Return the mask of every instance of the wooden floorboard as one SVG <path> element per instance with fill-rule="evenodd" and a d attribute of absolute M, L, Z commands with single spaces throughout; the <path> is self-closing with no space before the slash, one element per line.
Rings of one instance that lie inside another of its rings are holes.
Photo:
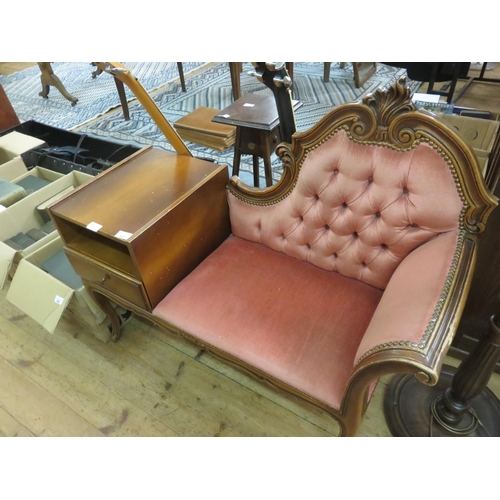
<path fill-rule="evenodd" d="M 0 427 L 5 428 L 9 423 L 9 419 L 14 419 L 22 426 L 27 429 L 35 436 L 102 436 L 103 433 L 67 405 L 54 396 L 51 392 L 34 381 L 17 366 L 12 365 L 0 355 L 0 405 L 4 411 L 0 415 L 2 419 Z M 4 421 L 4 417 L 8 414 L 9 418 Z M 19 431 L 14 428 L 13 431 Z"/>
<path fill-rule="evenodd" d="M 8 75 L 20 71 L 36 65 L 36 62 L 0 62 L 0 75 Z"/>
<path fill-rule="evenodd" d="M 323 416 L 323 423 L 313 422 L 291 411 L 272 391 L 263 395 L 251 388 L 252 384 L 261 385 L 248 379 L 245 384 L 235 379 L 242 376 L 234 370 L 231 378 L 226 367 L 220 372 L 197 359 L 198 352 L 186 342 L 167 337 L 160 330 L 135 319 L 128 324 L 119 343 L 104 343 L 80 327 L 63 320 L 53 335 L 47 332 L 5 300 L 5 290 L 0 293 L 0 354 L 23 375 L 38 387 L 43 387 L 50 398 L 55 397 L 105 435 L 126 436 L 327 436 L 337 433 L 337 427 L 327 415 Z M 61 436 L 70 431 L 61 428 Z"/>
<path fill-rule="evenodd" d="M 141 319 L 135 318 L 125 327 L 122 339 L 117 343 L 105 343 L 95 337 L 90 330 L 63 319 L 53 335 L 49 333 L 7 301 L 4 289 L 0 294 L 0 366 L 3 383 L 0 387 L 0 435 L 9 436 L 21 435 L 80 436 L 94 435 L 129 436 L 335 436 L 339 430 L 333 419 L 319 410 L 306 406 L 259 382 L 176 337 Z M 378 385 L 359 432 L 359 436 L 390 436 L 382 410 L 385 387 L 389 377 L 385 377 Z M 488 386 L 500 397 L 500 377 L 495 374 Z M 448 364 L 459 364 L 456 360 L 448 358 Z"/>
<path fill-rule="evenodd" d="M 105 435 L 124 436 L 175 436 L 174 432 L 128 400 L 115 392 L 105 381 L 98 378 L 91 372 L 83 370 L 70 359 L 60 354 L 53 348 L 36 337 L 46 335 L 42 329 L 36 327 L 31 319 L 18 316 L 15 322 L 0 316 L 0 356 L 26 378 L 44 389 L 63 404 L 70 408 L 82 419 Z M 62 428 L 61 435 L 68 431 Z M 95 363 L 99 364 L 100 360 L 96 358 Z M 72 346 L 77 347 L 76 341 Z"/>

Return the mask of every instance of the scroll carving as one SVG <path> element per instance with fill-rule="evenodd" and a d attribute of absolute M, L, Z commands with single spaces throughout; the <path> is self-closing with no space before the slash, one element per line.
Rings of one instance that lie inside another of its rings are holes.
<path fill-rule="evenodd" d="M 362 103 L 372 109 L 376 117 L 377 125 L 377 130 L 375 135 L 372 140 L 379 142 L 385 142 L 389 140 L 387 136 L 390 123 L 397 117 L 408 112 L 415 111 L 415 107 L 411 101 L 411 91 L 406 85 L 406 78 L 402 77 L 391 86 L 384 90 L 380 88 L 373 93 L 365 97 Z"/>

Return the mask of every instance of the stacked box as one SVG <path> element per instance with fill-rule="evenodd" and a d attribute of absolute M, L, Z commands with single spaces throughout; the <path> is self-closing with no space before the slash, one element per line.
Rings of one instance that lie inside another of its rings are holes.
<path fill-rule="evenodd" d="M 236 127 L 234 126 L 212 122 L 213 117 L 221 111 L 214 108 L 200 107 L 192 112 L 176 121 L 174 127 L 182 139 L 219 151 L 223 151 L 234 145 L 236 133 Z"/>

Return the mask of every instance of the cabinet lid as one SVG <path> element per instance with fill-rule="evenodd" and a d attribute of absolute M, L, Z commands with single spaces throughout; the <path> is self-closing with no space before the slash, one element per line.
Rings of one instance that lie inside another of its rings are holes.
<path fill-rule="evenodd" d="M 128 235 L 125 240 L 131 239 L 149 226 L 155 219 L 168 212 L 185 198 L 191 192 L 223 169 L 227 169 L 226 165 L 221 165 L 187 156 L 150 148 L 112 167 L 60 202 L 51 207 L 51 212 L 56 215 L 85 227 L 96 228 L 101 233 L 107 236 L 121 238 L 117 234 Z"/>

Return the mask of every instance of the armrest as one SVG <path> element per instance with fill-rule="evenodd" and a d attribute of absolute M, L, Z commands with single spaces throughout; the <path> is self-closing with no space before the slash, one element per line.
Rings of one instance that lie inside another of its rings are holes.
<path fill-rule="evenodd" d="M 413 365 L 423 361 L 434 372 L 442 360 L 452 339 L 463 305 L 463 300 L 458 301 L 460 308 L 453 310 L 453 315 L 447 315 L 445 309 L 458 303 L 450 301 L 450 295 L 458 293 L 462 299 L 467 292 L 472 272 L 473 251 L 469 252 L 465 259 L 457 259 L 456 254 L 459 243 L 459 231 L 453 231 L 440 234 L 416 249 L 403 260 L 392 276 L 356 353 L 355 365 L 371 353 L 398 349 L 393 357 L 393 361 L 404 361 L 406 352 L 409 360 Z M 465 277 L 454 280 L 454 286 L 449 285 L 453 275 L 458 276 L 458 270 L 451 274 L 452 266 L 464 266 Z M 438 321 L 439 314 L 448 322 L 445 328 L 437 328 L 442 322 Z M 431 345 L 443 352 L 428 354 Z M 437 331 L 443 338 L 439 339 L 431 338 Z M 449 328 L 453 323 L 455 328 Z M 389 355 L 385 360 L 391 360 Z"/>

